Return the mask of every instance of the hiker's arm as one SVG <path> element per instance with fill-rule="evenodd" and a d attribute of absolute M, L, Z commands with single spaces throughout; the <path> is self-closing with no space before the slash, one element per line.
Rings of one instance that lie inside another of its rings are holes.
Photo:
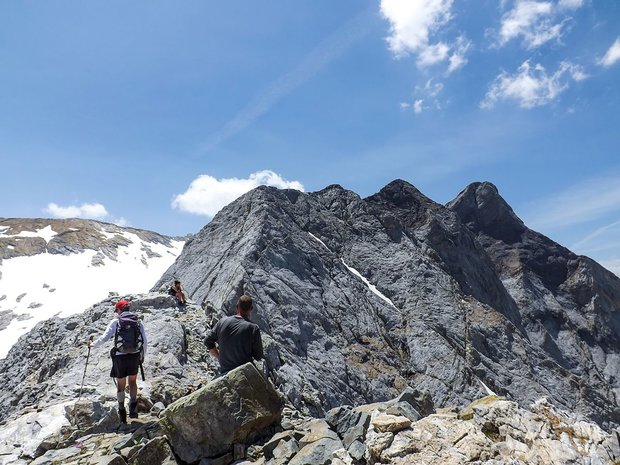
<path fill-rule="evenodd" d="M 103 335 L 99 337 L 99 338 L 92 342 L 91 347 L 95 348 L 101 346 L 105 342 L 111 338 L 115 333 L 117 324 L 117 320 L 115 319 L 110 322 Z"/>
<path fill-rule="evenodd" d="M 143 323 L 141 322 L 139 327 L 141 334 L 143 343 L 142 344 L 142 349 L 141 358 L 144 359 L 146 355 L 147 351 L 147 337 L 146 332 L 145 332 Z"/>
<path fill-rule="evenodd" d="M 255 360 L 259 360 L 263 358 L 264 358 L 264 354 L 263 350 L 262 341 L 260 330 L 257 329 L 254 335 L 254 339 L 252 351 L 252 355 Z"/>
<path fill-rule="evenodd" d="M 219 321 L 208 334 L 205 339 L 204 343 L 206 347 L 209 351 L 212 356 L 219 358 L 219 351 L 216 346 L 216 342 L 218 338 L 218 332 L 220 324 L 219 325 Z"/>

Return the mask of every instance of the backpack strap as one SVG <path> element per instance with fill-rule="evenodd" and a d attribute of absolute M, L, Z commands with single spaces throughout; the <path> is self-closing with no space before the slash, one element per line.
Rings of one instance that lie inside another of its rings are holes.
<path fill-rule="evenodd" d="M 120 321 L 121 320 L 117 319 L 117 323 L 115 331 L 114 340 L 113 351 L 114 349 L 115 353 L 118 347 L 118 338 L 120 325 Z"/>

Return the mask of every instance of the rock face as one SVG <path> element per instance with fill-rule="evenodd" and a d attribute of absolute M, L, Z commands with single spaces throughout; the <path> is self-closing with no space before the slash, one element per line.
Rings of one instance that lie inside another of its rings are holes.
<path fill-rule="evenodd" d="M 228 452 L 237 443 L 245 443 L 255 435 L 274 423 L 279 422 L 285 399 L 263 377 L 252 364 L 248 363 L 231 371 L 225 376 L 218 378 L 199 390 L 171 404 L 162 414 L 161 424 L 171 442 L 176 453 L 185 462 L 192 463 L 203 457 L 212 457 Z"/>
<path fill-rule="evenodd" d="M 620 361 L 620 279 L 582 256 L 578 257 L 525 227 L 490 184 L 472 185 L 447 207 L 433 202 L 405 181 L 395 181 L 366 199 L 335 185 L 311 194 L 260 186 L 228 206 L 187 243 L 181 255 L 156 286 L 156 290 L 178 275 L 192 299 L 202 304 L 213 319 L 233 312 L 236 297 L 244 291 L 255 297 L 255 320 L 262 329 L 271 376 L 293 405 L 312 415 L 323 416 L 328 409 L 344 404 L 357 405 L 392 398 L 408 385 L 431 393 L 435 406 L 464 405 L 490 391 L 527 404 L 545 395 L 564 408 L 581 413 L 608 428 L 620 424 L 618 388 Z"/>
<path fill-rule="evenodd" d="M 619 458 L 618 439 L 614 435 L 607 434 L 594 425 L 578 421 L 566 414 L 555 409 L 544 400 L 534 403 L 529 410 L 522 409 L 515 403 L 493 396 L 478 400 L 468 408 L 470 415 L 465 419 L 454 413 L 440 413 L 431 415 L 403 428 L 396 420 L 392 423 L 394 431 L 385 432 L 377 426 L 389 423 L 382 412 L 374 412 L 366 443 L 368 463 L 383 463 L 400 464 L 423 463 L 429 465 L 444 465 L 468 463 L 490 464 L 525 464 L 554 465 L 596 463 L 614 464 Z"/>
<path fill-rule="evenodd" d="M 544 236 L 527 228 L 499 195 L 495 186 L 489 183 L 475 183 L 464 190 L 448 207 L 458 213 L 492 260 L 494 268 L 504 287 L 519 307 L 525 333 L 533 345 L 544 352 L 556 366 L 566 373 L 573 390 L 590 399 L 589 405 L 582 405 L 580 411 L 599 422 L 609 418 L 603 412 L 608 411 L 616 426 L 619 421 L 617 412 L 605 407 L 610 404 L 617 408 L 620 400 L 620 289 L 620 279 L 589 258 L 578 256 Z M 574 394 L 558 392 L 554 397 L 568 408 L 574 405 Z"/>
<path fill-rule="evenodd" d="M 66 401 L 74 401 L 79 394 L 83 379 L 82 398 L 98 400 L 101 404 L 110 403 L 113 407 L 116 397 L 116 389 L 109 373 L 111 365 L 109 351 L 113 344 L 112 340 L 97 349 L 91 349 L 86 372 L 85 367 L 88 351 L 86 343 L 90 335 L 98 336 L 102 334 L 113 316 L 114 305 L 121 296 L 112 296 L 82 313 L 66 318 L 53 318 L 37 325 L 32 331 L 12 348 L 7 358 L 0 361 L 0 372 L 8 379 L 13 379 L 20 382 L 4 383 L 0 390 L 0 422 L 5 422 L 13 415 L 25 409 L 35 410 Z M 203 312 L 196 308 L 180 313 L 173 298 L 167 295 L 150 294 L 138 296 L 130 296 L 132 309 L 141 315 L 149 341 L 145 367 L 146 381 L 140 383 L 143 393 L 155 403 L 161 401 L 167 404 L 185 394 L 191 387 L 206 383 L 217 370 L 217 364 L 208 356 L 202 340 L 206 331 Z"/>

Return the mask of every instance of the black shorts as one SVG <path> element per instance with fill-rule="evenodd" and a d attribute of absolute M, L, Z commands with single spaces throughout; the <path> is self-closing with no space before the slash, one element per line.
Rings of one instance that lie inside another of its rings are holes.
<path fill-rule="evenodd" d="M 140 361 L 140 352 L 132 354 L 116 355 L 112 356 L 112 368 L 110 374 L 111 377 L 118 378 L 124 378 L 131 375 L 137 375 L 138 373 Z"/>

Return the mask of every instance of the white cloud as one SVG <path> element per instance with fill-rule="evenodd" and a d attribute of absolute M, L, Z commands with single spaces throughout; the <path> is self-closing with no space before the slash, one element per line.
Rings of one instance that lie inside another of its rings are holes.
<path fill-rule="evenodd" d="M 448 73 L 451 73 L 459 69 L 465 65 L 469 61 L 464 57 L 471 46 L 471 42 L 467 40 L 464 36 L 460 36 L 457 40 L 453 53 L 449 56 L 449 62 Z"/>
<path fill-rule="evenodd" d="M 462 48 L 464 39 L 459 37 L 453 44 L 442 40 L 432 41 L 430 39 L 452 20 L 452 8 L 453 0 L 381 0 L 381 13 L 391 23 L 390 35 L 387 39 L 390 50 L 399 58 L 411 54 L 416 56 L 418 67 L 428 67 L 448 60 L 450 64 L 449 72 L 456 70 L 467 62 L 463 56 L 468 47 Z"/>
<path fill-rule="evenodd" d="M 261 185 L 266 185 L 281 188 L 289 188 L 304 191 L 303 185 L 297 181 L 287 181 L 278 174 L 268 170 L 253 173 L 246 179 L 231 178 L 217 179 L 208 175 L 200 175 L 193 181 L 185 192 L 175 196 L 171 207 L 190 213 L 212 217 L 223 207 L 245 193 Z"/>
<path fill-rule="evenodd" d="M 550 76 L 542 65 L 538 64 L 531 65 L 529 61 L 525 61 L 514 75 L 504 72 L 497 76 L 490 86 L 485 98 L 481 104 L 481 108 L 491 108 L 500 100 L 516 100 L 522 108 L 528 109 L 547 104 L 551 102 L 567 89 L 571 80 L 580 81 L 588 77 L 581 66 L 565 61 L 561 63 L 557 71 Z"/>
<path fill-rule="evenodd" d="M 441 42 L 436 44 L 428 46 L 421 50 L 419 54 L 418 60 L 418 64 L 423 67 L 429 66 L 445 61 L 448 57 L 449 52 L 450 48 L 446 43 Z"/>
<path fill-rule="evenodd" d="M 415 113 L 418 114 L 422 112 L 423 110 L 423 102 L 425 102 L 421 99 L 417 99 L 419 100 L 415 100 L 413 105 Z"/>
<path fill-rule="evenodd" d="M 452 0 L 423 0 L 419 1 L 397 0 L 382 0 L 380 8 L 382 13 L 391 23 L 391 36 L 387 38 L 390 49 L 399 57 L 410 53 L 417 53 L 429 46 L 429 35 L 451 20 L 451 12 Z"/>
<path fill-rule="evenodd" d="M 614 244 L 613 241 L 620 237 L 620 221 L 616 221 L 612 223 L 598 228 L 588 235 L 571 246 L 571 249 L 578 250 L 576 249 L 594 250 L 598 251 L 602 250 L 606 250 L 611 247 L 619 247 L 620 243 Z M 609 235 L 613 236 L 613 240 L 605 236 Z M 606 238 L 603 240 L 600 238 Z"/>
<path fill-rule="evenodd" d="M 438 96 L 444 88 L 444 84 L 434 82 L 433 79 L 429 79 L 424 86 L 416 86 L 414 94 L 415 99 L 411 102 L 403 102 L 400 104 L 402 109 L 412 108 L 416 114 L 422 113 L 422 111 L 430 109 L 440 109 L 442 106 L 441 102 L 438 100 Z"/>
<path fill-rule="evenodd" d="M 130 226 L 130 224 L 128 220 L 123 217 L 120 217 L 113 220 L 112 223 L 116 224 L 118 226 L 123 227 Z"/>
<path fill-rule="evenodd" d="M 429 97 L 437 97 L 439 93 L 443 90 L 444 86 L 442 83 L 436 83 L 431 79 L 425 83 L 424 87 L 416 86 L 416 92 L 421 93 Z"/>
<path fill-rule="evenodd" d="M 577 9 L 584 5 L 585 1 L 583 0 L 560 0 L 558 4 L 559 8 L 570 9 Z"/>
<path fill-rule="evenodd" d="M 583 5 L 584 0 L 560 0 L 559 2 L 534 0 L 516 0 L 512 9 L 505 14 L 502 19 L 499 34 L 499 45 L 502 46 L 514 39 L 522 37 L 524 45 L 529 49 L 533 49 L 553 40 L 559 41 L 568 27 L 571 18 L 565 15 L 568 11 L 577 9 Z"/>
<path fill-rule="evenodd" d="M 620 61 L 620 36 L 615 41 L 610 47 L 607 51 L 603 58 L 600 59 L 598 63 L 605 67 L 609 67 Z"/>
<path fill-rule="evenodd" d="M 620 211 L 620 174 L 593 179 L 571 186 L 564 191 L 556 194 L 546 200 L 536 202 L 528 214 L 524 215 L 528 223 L 534 228 L 554 230 L 599 219 L 611 213 Z M 614 223 L 605 228 L 601 228 L 580 241 L 574 246 L 581 247 L 603 233 L 612 230 L 618 226 Z"/>
<path fill-rule="evenodd" d="M 87 203 L 77 206 L 73 205 L 69 206 L 60 206 L 55 203 L 49 203 L 45 210 L 43 210 L 55 218 L 77 218 L 98 219 L 102 219 L 109 215 L 105 207 L 99 203 L 93 203 L 91 204 Z"/>

